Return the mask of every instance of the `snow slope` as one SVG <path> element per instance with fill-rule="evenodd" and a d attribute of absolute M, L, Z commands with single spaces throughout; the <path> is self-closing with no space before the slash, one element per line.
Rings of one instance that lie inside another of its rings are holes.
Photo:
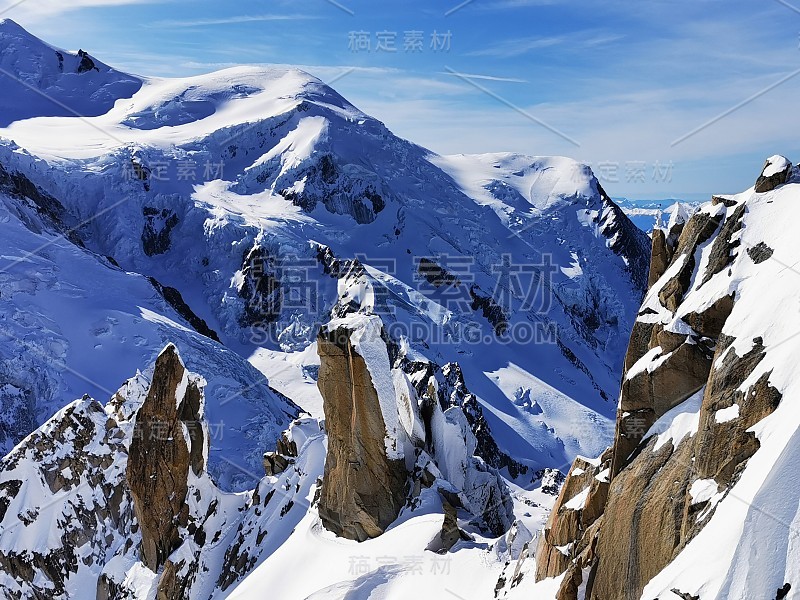
<path fill-rule="evenodd" d="M 272 393 L 265 377 L 239 355 L 195 331 L 144 276 L 124 271 L 108 259 L 76 245 L 51 226 L 29 199 L 12 197 L 0 189 L 0 220 L 3 230 L 0 240 L 0 308 L 2 407 L 0 423 L 0 446 L 5 454 L 24 436 L 64 405 L 67 398 L 89 394 L 107 397 L 136 370 L 150 364 L 169 340 L 178 345 L 190 367 L 208 372 L 208 416 L 212 426 L 213 450 L 210 469 L 225 487 L 250 487 L 255 479 L 247 472 L 260 471 L 262 448 L 271 446 L 299 409 Z"/>
<path fill-rule="evenodd" d="M 4 91 L 0 99 L 0 126 L 6 126 L 15 121 L 37 116 L 97 116 L 110 110 L 118 98 L 129 97 L 139 90 L 142 84 L 142 79 L 119 72 L 89 56 L 52 47 L 31 35 L 11 19 L 0 19 L 0 85 Z"/>

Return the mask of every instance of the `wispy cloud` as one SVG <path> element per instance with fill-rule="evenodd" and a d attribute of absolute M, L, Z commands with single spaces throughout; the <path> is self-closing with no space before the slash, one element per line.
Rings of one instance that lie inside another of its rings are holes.
<path fill-rule="evenodd" d="M 161 28 L 181 28 L 228 25 L 232 25 L 259 22 L 286 21 L 312 20 L 321 18 L 315 16 L 296 14 L 289 15 L 273 14 L 263 14 L 261 15 L 242 15 L 229 17 L 186 20 L 179 19 L 156 21 L 150 26 Z"/>
<path fill-rule="evenodd" d="M 65 13 L 87 8 L 110 7 L 143 4 L 155 4 L 160 0 L 72 0 L 68 1 L 58 0 L 19 0 L 0 3 L 0 18 L 8 17 L 29 23 L 36 22 Z"/>
<path fill-rule="evenodd" d="M 526 54 L 535 50 L 557 46 L 564 44 L 571 40 L 569 36 L 552 36 L 550 37 L 536 37 L 532 38 L 507 40 L 483 49 L 473 51 L 468 53 L 469 56 L 479 56 L 499 58 L 510 58 L 520 56 Z"/>
<path fill-rule="evenodd" d="M 539 6 L 546 6 L 558 4 L 560 0 L 499 0 L 491 3 L 486 3 L 485 7 L 490 8 L 515 8 Z"/>
<path fill-rule="evenodd" d="M 620 40 L 625 36 L 619 34 L 599 33 L 595 31 L 578 31 L 573 33 L 551 36 L 523 38 L 507 40 L 475 51 L 469 52 L 467 56 L 498 58 L 515 58 L 539 50 L 556 47 L 575 48 L 594 48 L 611 44 Z"/>
<path fill-rule="evenodd" d="M 497 76 L 456 72 L 440 72 L 441 75 L 453 76 L 464 79 L 474 79 L 499 82 L 524 83 L 528 83 L 528 81 L 523 79 L 518 78 Z"/>

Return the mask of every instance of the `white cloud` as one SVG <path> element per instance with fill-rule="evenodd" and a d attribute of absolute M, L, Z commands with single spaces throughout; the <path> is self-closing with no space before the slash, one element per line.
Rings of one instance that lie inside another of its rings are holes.
<path fill-rule="evenodd" d="M 19 21 L 25 25 L 42 21 L 61 14 L 87 8 L 106 7 L 156 3 L 160 0 L 71 0 L 67 1 L 61 0 L 25 0 L 14 4 L 10 4 L 4 8 L 0 6 L 0 18 L 11 18 Z"/>
<path fill-rule="evenodd" d="M 210 26 L 240 24 L 259 22 L 286 21 L 307 20 L 317 19 L 320 17 L 296 14 L 292 15 L 270 14 L 263 14 L 261 15 L 243 15 L 220 18 L 214 18 L 190 20 L 163 20 L 152 23 L 151 27 L 176 28 L 184 28 Z"/>
<path fill-rule="evenodd" d="M 595 48 L 608 45 L 623 39 L 625 37 L 620 34 L 600 32 L 592 30 L 582 30 L 563 35 L 553 36 L 523 38 L 507 40 L 484 48 L 467 53 L 467 56 L 501 58 L 512 58 L 522 56 L 540 50 L 557 47 L 561 50 L 566 49 L 578 50 L 588 48 Z"/>
<path fill-rule="evenodd" d="M 483 49 L 473 51 L 468 53 L 469 56 L 479 56 L 501 58 L 511 58 L 524 55 L 535 50 L 563 45 L 571 40 L 571 36 L 552 36 L 548 37 L 535 37 L 531 38 L 506 40 Z"/>
<path fill-rule="evenodd" d="M 449 76 L 453 76 L 464 79 L 474 79 L 499 82 L 524 83 L 528 83 L 528 81 L 524 79 L 508 77 L 495 76 L 489 75 L 471 74 L 452 71 L 450 72 L 441 72 L 438 74 Z"/>

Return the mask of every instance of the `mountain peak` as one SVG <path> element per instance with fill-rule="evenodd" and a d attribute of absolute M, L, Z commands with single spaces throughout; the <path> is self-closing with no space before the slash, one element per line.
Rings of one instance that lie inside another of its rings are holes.
<path fill-rule="evenodd" d="M 13 31 L 11 30 L 19 31 L 23 31 L 28 33 L 24 28 L 15 21 L 9 18 L 0 19 L 0 31 Z"/>
<path fill-rule="evenodd" d="M 14 40 L 25 40 L 29 43 L 49 49 L 55 50 L 55 48 L 40 38 L 33 34 L 17 22 L 9 18 L 0 19 L 0 52 L 4 47 L 4 41 L 10 38 Z"/>
<path fill-rule="evenodd" d="M 98 116 L 107 112 L 112 108 L 117 99 L 129 97 L 142 87 L 142 80 L 113 69 L 80 50 L 77 54 L 54 47 L 35 36 L 11 19 L 2 19 L 0 23 L 0 82 L 3 88 L 3 96 L 0 100 L 0 127 L 4 127 L 13 122 L 39 116 Z"/>

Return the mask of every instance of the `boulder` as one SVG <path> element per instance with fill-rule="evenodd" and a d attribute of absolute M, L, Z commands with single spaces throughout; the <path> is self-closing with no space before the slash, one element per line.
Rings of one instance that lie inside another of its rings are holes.
<path fill-rule="evenodd" d="M 762 171 L 755 184 L 755 192 L 760 193 L 764 193 L 772 190 L 779 186 L 784 184 L 790 179 L 793 169 L 792 163 L 786 158 L 780 155 L 775 155 L 767 159 Z"/>
<path fill-rule="evenodd" d="M 276 452 L 269 452 L 264 454 L 263 463 L 265 474 L 269 476 L 274 476 L 284 472 L 291 463 L 291 459 Z"/>

